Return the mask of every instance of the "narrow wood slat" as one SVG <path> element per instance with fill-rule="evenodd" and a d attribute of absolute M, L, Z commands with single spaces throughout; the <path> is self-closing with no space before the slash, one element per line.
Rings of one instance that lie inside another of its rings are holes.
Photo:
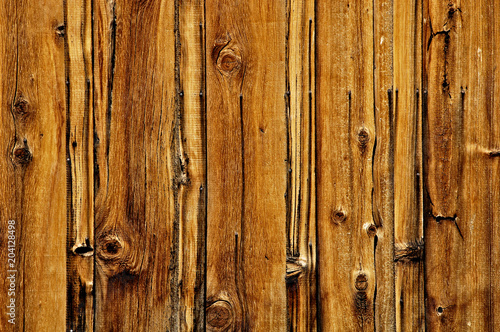
<path fill-rule="evenodd" d="M 314 66 L 314 1 L 304 0 L 290 0 L 287 5 L 287 82 L 286 102 L 287 104 L 288 174 L 286 198 L 287 206 L 287 274 L 288 331 L 316 331 L 316 237 L 315 180 L 314 167 L 315 163 Z"/>
<path fill-rule="evenodd" d="M 284 95 L 285 91 L 285 1 L 223 1 L 207 0 L 206 5 L 207 47 L 206 51 L 207 61 L 207 185 L 208 191 L 207 214 L 207 331 L 233 330 L 282 331 L 286 330 L 286 288 L 285 284 L 286 248 L 286 207 L 284 195 L 286 191 L 286 112 Z"/>
<path fill-rule="evenodd" d="M 181 96 L 180 102 L 177 114 L 179 118 L 178 147 L 177 155 L 183 158 L 188 179 L 188 186 L 180 186 L 179 199 L 179 282 L 181 286 L 179 327 L 181 331 L 203 331 L 205 323 L 205 303 L 206 219 L 206 138 L 205 91 L 205 46 L 204 37 L 205 29 L 204 4 L 203 0 L 178 1 L 177 13 L 178 17 L 177 54 L 179 76 L 177 89 Z"/>
<path fill-rule="evenodd" d="M 374 16 L 373 21 L 373 53 L 374 101 L 375 141 L 373 146 L 372 166 L 373 177 L 372 208 L 376 230 L 374 247 L 376 280 L 376 296 L 374 305 L 375 325 L 375 331 L 394 331 L 396 317 L 395 278 L 395 271 L 393 262 L 394 254 L 394 210 L 395 206 L 394 199 L 394 152 L 395 136 L 394 131 L 393 98 L 392 94 L 393 86 L 394 51 L 396 46 L 393 39 L 395 31 L 393 27 L 394 22 L 393 13 L 395 2 L 390 0 L 374 0 L 373 5 Z"/>
<path fill-rule="evenodd" d="M 422 205 L 423 200 L 422 191 L 422 134 L 421 107 L 423 94 L 421 85 L 422 69 L 422 1 L 414 0 L 409 3 L 394 2 L 394 89 L 393 93 L 395 130 L 394 171 L 395 249 L 394 261 L 396 262 L 396 327 L 398 331 L 421 331 L 425 329 L 424 287 L 424 243 Z"/>
<path fill-rule="evenodd" d="M 0 323 L 3 331 L 44 331 L 65 329 L 66 299 L 66 203 L 66 124 L 64 57 L 64 40 L 58 32 L 58 27 L 65 23 L 62 2 L 49 0 L 41 4 L 27 1 L 3 1 L 0 7 L 1 22 L 0 27 L 0 75 L 2 79 L 0 84 L 1 122 L 0 139 L 2 154 L 0 165 L 0 223 L 1 227 L 0 254 L 2 267 L 0 275 L 2 313 Z M 8 266 L 8 220 L 15 220 L 15 262 L 13 267 Z M 15 297 L 15 325 L 8 323 L 7 304 Z M 11 274 L 7 269 L 15 271 L 15 296 L 8 295 L 7 291 L 10 286 Z"/>
<path fill-rule="evenodd" d="M 64 25 L 57 26 L 56 34 L 65 38 L 67 110 L 67 158 L 69 169 L 67 182 L 68 190 L 68 219 L 67 252 L 68 256 L 67 269 L 68 288 L 67 301 L 67 320 L 66 329 L 76 331 L 93 331 L 93 325 L 94 239 L 93 158 L 93 110 L 92 29 L 92 2 L 87 0 L 64 1 L 65 19 Z"/>
<path fill-rule="evenodd" d="M 326 331 L 364 330 L 369 331 L 374 330 L 376 318 L 374 312 L 376 281 L 375 257 L 377 228 L 386 227 L 379 218 L 375 218 L 372 203 L 373 181 L 373 158 L 376 136 L 374 115 L 373 30 L 373 1 L 328 1 L 318 0 L 316 11 L 316 49 L 317 161 L 316 165 L 317 179 L 317 194 L 319 291 L 319 327 Z"/>
<path fill-rule="evenodd" d="M 494 83 L 492 70 L 495 66 L 493 27 L 499 23 L 494 22 L 491 1 L 466 1 L 457 2 L 424 1 L 424 86 L 429 94 L 424 100 L 424 149 L 426 157 L 424 161 L 425 189 L 426 198 L 424 208 L 426 246 L 425 263 L 427 329 L 434 331 L 457 331 L 469 329 L 475 331 L 492 331 L 494 326 L 492 314 L 494 306 L 492 292 L 495 287 L 491 263 L 497 258 L 492 255 L 492 245 L 499 240 L 494 237 L 493 216 L 496 203 L 490 185 L 498 183 L 491 179 L 496 161 L 490 152 L 496 148 L 488 128 L 492 128 L 495 112 L 492 104 Z"/>
<path fill-rule="evenodd" d="M 203 99 L 199 96 L 203 90 L 202 49 L 203 3 L 198 1 L 184 2 L 158 1 L 143 2 L 116 1 L 112 2 L 97 1 L 94 5 L 94 35 L 96 175 L 96 329 L 141 331 L 154 330 L 192 330 L 203 325 L 204 244 L 205 168 Z"/>

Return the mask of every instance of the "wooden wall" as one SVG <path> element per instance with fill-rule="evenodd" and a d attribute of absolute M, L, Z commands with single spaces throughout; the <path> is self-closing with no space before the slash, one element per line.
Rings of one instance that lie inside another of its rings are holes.
<path fill-rule="evenodd" d="M 5 0 L 0 3 L 0 327 L 0 331 L 488 331 L 500 329 L 500 208 L 500 0 L 64 0 Z"/>

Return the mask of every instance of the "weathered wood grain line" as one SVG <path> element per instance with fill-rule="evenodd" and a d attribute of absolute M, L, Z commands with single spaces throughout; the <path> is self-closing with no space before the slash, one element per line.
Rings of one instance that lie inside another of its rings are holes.
<path fill-rule="evenodd" d="M 46 1 L 42 3 L 34 3 L 27 1 L 4 1 L 0 6 L 1 17 L 0 30 L 0 100 L 1 106 L 0 121 L 1 125 L 0 136 L 2 155 L 0 159 L 0 223 L 1 227 L 0 254 L 2 267 L 0 275 L 2 314 L 0 320 L 0 325 L 4 331 L 31 331 L 64 330 L 66 311 L 66 226 L 66 131 L 64 53 L 64 40 L 58 32 L 58 27 L 64 24 L 63 7 L 61 1 Z M 15 262 L 8 262 L 8 227 L 8 220 L 15 220 Z M 8 323 L 7 304 L 15 297 L 15 325 Z M 11 297 L 7 292 L 11 279 L 6 279 L 15 274 L 15 295 Z M 18 271 L 11 274 L 7 269 Z"/>
<path fill-rule="evenodd" d="M 207 331 L 236 330 L 277 331 L 286 330 L 286 287 L 285 283 L 286 261 L 286 206 L 284 197 L 286 190 L 286 125 L 284 92 L 285 88 L 285 47 L 286 1 L 276 1 L 262 3 L 258 1 L 221 1 L 207 0 L 206 4 L 207 48 L 207 117 L 208 155 L 207 173 L 208 187 L 207 222 Z"/>
<path fill-rule="evenodd" d="M 396 327 L 398 331 L 421 331 L 425 329 L 425 320 L 423 244 L 422 185 L 422 123 L 421 119 L 422 87 L 421 83 L 422 71 L 422 1 L 416 0 L 409 2 L 394 2 L 394 38 L 395 130 L 394 170 L 395 250 L 394 260 L 397 264 L 395 289 L 396 295 Z"/>
<path fill-rule="evenodd" d="M 375 262 L 377 228 L 385 227 L 373 212 L 372 195 L 374 188 L 372 159 L 374 155 L 376 135 L 374 113 L 374 32 L 373 1 L 328 1 L 318 0 L 316 4 L 316 106 L 317 153 L 316 158 L 317 193 L 319 292 L 320 307 L 318 313 L 320 329 L 327 331 L 363 330 L 370 331 L 375 329 L 375 299 L 377 284 Z M 376 196 L 386 203 L 388 197 Z M 386 150 L 390 143 L 386 140 L 383 145 Z M 388 221 L 389 229 L 392 223 Z"/>
<path fill-rule="evenodd" d="M 287 40 L 286 49 L 287 91 L 285 95 L 287 108 L 288 167 L 287 196 L 287 277 L 288 331 L 316 331 L 316 255 L 315 176 L 314 172 L 315 158 L 314 77 L 314 1 L 302 0 L 289 0 L 287 4 Z"/>
<path fill-rule="evenodd" d="M 428 91 L 427 99 L 424 98 L 424 170 L 425 196 L 424 209 L 426 246 L 425 251 L 426 307 L 427 329 L 434 331 L 456 331 L 460 330 L 493 331 L 493 304 L 494 275 L 492 271 L 492 244 L 496 242 L 491 208 L 495 206 L 490 186 L 497 180 L 490 180 L 494 166 L 494 161 L 488 152 L 495 149 L 490 130 L 494 114 L 493 105 L 493 77 L 494 60 L 493 27 L 499 23 L 493 21 L 492 3 L 485 1 L 444 2 L 424 0 L 424 87 Z"/>
<path fill-rule="evenodd" d="M 158 1 L 145 2 L 125 1 L 107 2 L 99 1 L 94 4 L 94 42 L 96 193 L 95 203 L 96 227 L 96 330 L 151 330 L 201 330 L 204 323 L 202 300 L 204 296 L 205 185 L 203 37 L 203 2 Z"/>
<path fill-rule="evenodd" d="M 500 242 L 496 239 L 500 239 L 500 217 L 498 211 L 500 211 L 500 128 L 499 124 L 500 122 L 500 66 L 500 51 L 498 47 L 492 49 L 492 62 L 493 66 L 492 77 L 492 99 L 491 118 L 489 130 L 490 131 L 489 154 L 491 162 L 491 172 L 489 176 L 490 201 L 489 210 L 492 241 L 491 242 L 491 256 L 490 267 L 492 284 L 490 284 L 491 290 L 490 307 L 491 305 L 490 318 L 492 322 L 491 327 L 493 331 L 500 329 L 500 297 L 500 289 L 494 280 L 500 279 L 500 260 L 496 258 L 500 257 Z M 489 13 L 489 20 L 494 23 L 489 27 L 491 30 L 491 43 L 494 45 L 500 45 L 500 12 L 500 1 L 496 0 L 491 3 Z"/>
<path fill-rule="evenodd" d="M 64 1 L 64 23 L 57 27 L 57 34 L 65 40 L 66 76 L 66 110 L 67 114 L 66 133 L 66 151 L 68 166 L 68 176 L 67 181 L 68 193 L 67 276 L 68 281 L 67 298 L 67 320 L 66 329 L 74 331 L 92 331 L 94 311 L 93 305 L 94 259 L 94 214 L 93 184 L 94 180 L 93 167 L 93 101 L 92 74 L 93 70 L 92 55 L 92 2 L 88 0 L 80 1 Z"/>

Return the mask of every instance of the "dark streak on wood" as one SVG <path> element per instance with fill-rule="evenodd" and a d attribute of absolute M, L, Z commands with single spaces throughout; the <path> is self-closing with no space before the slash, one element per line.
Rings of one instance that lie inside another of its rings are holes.
<path fill-rule="evenodd" d="M 116 39 L 117 21 L 115 3 L 113 0 L 112 11 L 112 19 L 110 27 L 110 39 L 111 43 L 110 58 L 110 62 L 108 75 L 107 82 L 108 96 L 107 103 L 108 101 L 106 116 L 106 153 L 107 163 L 106 161 L 108 175 L 106 177 L 109 182 L 109 151 L 111 140 L 111 133 L 112 101 L 113 95 L 114 79 L 116 59 Z"/>

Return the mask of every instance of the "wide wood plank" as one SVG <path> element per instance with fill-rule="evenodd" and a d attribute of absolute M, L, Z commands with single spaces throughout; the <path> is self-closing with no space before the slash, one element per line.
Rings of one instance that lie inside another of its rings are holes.
<path fill-rule="evenodd" d="M 98 1 L 94 7 L 95 26 L 94 33 L 96 172 L 96 329 L 141 331 L 154 330 L 199 330 L 203 325 L 204 266 L 205 186 L 203 84 L 203 20 L 202 3 L 198 1 L 185 2 L 159 1 L 117 1 L 113 3 Z"/>
<path fill-rule="evenodd" d="M 494 325 L 492 313 L 494 309 L 492 291 L 495 287 L 491 265 L 496 258 L 492 254 L 492 246 L 496 241 L 492 215 L 496 213 L 490 185 L 498 182 L 491 179 L 496 161 L 496 144 L 488 128 L 492 128 L 495 111 L 492 105 L 494 88 L 492 70 L 495 66 L 494 58 L 493 27 L 499 24 L 493 20 L 492 3 L 488 1 L 467 1 L 445 3 L 431 0 L 424 2 L 424 86 L 428 94 L 424 100 L 424 160 L 425 194 L 424 208 L 426 247 L 425 253 L 426 303 L 427 329 L 434 331 L 457 331 L 469 329 L 475 331 L 492 331 Z"/>
<path fill-rule="evenodd" d="M 379 218 L 375 218 L 372 203 L 373 181 L 373 159 L 376 137 L 374 113 L 373 1 L 338 1 L 334 2 L 318 0 L 316 11 L 316 78 L 317 160 L 316 164 L 317 184 L 317 194 L 319 291 L 319 328 L 326 331 L 372 331 L 375 327 L 374 307 L 376 284 L 375 253 L 377 228 L 386 227 Z"/>
<path fill-rule="evenodd" d="M 64 15 L 62 2 L 49 0 L 44 2 L 14 1 L 3 1 L 0 7 L 0 41 L 0 102 L 2 106 L 0 116 L 0 142 L 3 152 L 0 161 L 0 243 L 2 268 L 0 274 L 2 314 L 0 318 L 0 325 L 3 331 L 44 331 L 65 329 L 66 305 L 66 181 L 66 128 L 64 39 L 59 33 L 59 27 L 64 25 Z M 15 317 L 7 315 L 7 305 L 15 301 Z"/>
<path fill-rule="evenodd" d="M 306 0 L 292 0 L 287 3 L 287 43 L 286 47 L 287 73 L 287 91 L 285 96 L 287 105 L 288 172 L 286 197 L 287 207 L 287 275 L 288 331 L 311 331 L 316 329 L 316 245 L 315 172 L 314 167 L 315 163 L 314 64 L 314 1 Z"/>
<path fill-rule="evenodd" d="M 285 202 L 287 163 L 286 147 L 285 68 L 285 1 L 262 2 L 255 0 L 250 1 L 208 0 L 206 4 L 207 48 L 207 183 L 208 192 L 207 217 L 207 331 L 231 330 L 286 331 L 286 206 Z"/>

